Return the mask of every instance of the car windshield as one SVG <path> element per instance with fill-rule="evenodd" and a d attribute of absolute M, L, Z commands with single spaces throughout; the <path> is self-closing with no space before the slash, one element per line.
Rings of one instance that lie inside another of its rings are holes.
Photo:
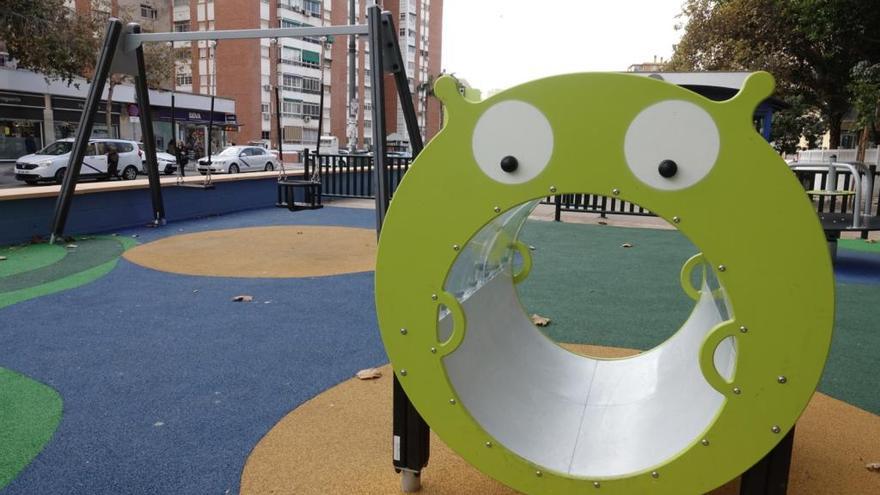
<path fill-rule="evenodd" d="M 240 148 L 236 147 L 227 147 L 217 155 L 220 156 L 238 156 L 238 155 L 241 150 Z"/>
<path fill-rule="evenodd" d="M 35 154 L 42 155 L 51 155 L 56 156 L 65 154 L 70 152 L 73 144 L 73 142 L 67 141 L 58 141 L 44 148 Z"/>

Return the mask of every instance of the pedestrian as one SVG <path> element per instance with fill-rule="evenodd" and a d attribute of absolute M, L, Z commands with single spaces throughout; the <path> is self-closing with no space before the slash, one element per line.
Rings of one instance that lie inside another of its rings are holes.
<path fill-rule="evenodd" d="M 111 144 L 108 144 L 107 161 L 107 171 L 108 179 L 112 180 L 117 174 L 119 156 L 115 145 Z"/>
<path fill-rule="evenodd" d="M 27 133 L 25 137 L 25 141 L 24 141 L 27 154 L 34 154 L 37 150 L 37 146 L 34 138 L 31 133 Z"/>

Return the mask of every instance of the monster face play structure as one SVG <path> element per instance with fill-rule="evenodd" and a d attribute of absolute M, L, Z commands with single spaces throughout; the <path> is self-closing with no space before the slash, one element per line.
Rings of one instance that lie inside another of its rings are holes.
<path fill-rule="evenodd" d="M 823 232 L 802 189 L 784 163 L 756 131 L 752 119 L 754 108 L 772 93 L 775 83 L 768 73 L 754 73 L 734 98 L 718 102 L 660 80 L 621 74 L 581 74 L 553 77 L 515 87 L 479 103 L 463 100 L 452 77 L 440 78 L 435 87 L 448 112 L 445 128 L 423 151 L 395 194 L 381 234 L 376 277 L 376 299 L 383 340 L 402 388 L 433 430 L 462 457 L 487 474 L 524 493 L 654 493 L 704 493 L 738 476 L 767 454 L 794 425 L 817 386 L 829 348 L 834 316 L 833 274 Z M 514 286 L 531 271 L 530 251 L 516 236 L 537 202 L 551 194 L 597 193 L 640 204 L 677 227 L 701 252 L 682 266 L 681 289 L 696 302 L 689 318 L 673 336 L 656 348 L 629 358 L 610 360 L 573 354 L 542 335 L 522 309 Z M 787 239 L 784 245 L 763 242 L 772 236 Z M 774 209 L 758 207 L 772 198 Z"/>

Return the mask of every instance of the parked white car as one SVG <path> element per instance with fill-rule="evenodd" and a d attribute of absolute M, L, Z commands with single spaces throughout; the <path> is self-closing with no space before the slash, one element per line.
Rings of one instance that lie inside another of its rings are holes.
<path fill-rule="evenodd" d="M 85 154 L 80 172 L 80 177 L 109 178 L 107 156 L 111 149 L 115 149 L 118 155 L 118 163 L 115 175 L 127 180 L 135 179 L 142 166 L 142 154 L 136 142 L 124 140 L 95 138 L 90 140 Z M 60 184 L 66 172 L 70 155 L 74 142 L 72 138 L 57 141 L 34 153 L 19 158 L 15 165 L 15 178 L 31 185 L 41 181 L 53 181 Z"/>
<path fill-rule="evenodd" d="M 210 157 L 210 167 L 211 173 L 228 173 L 232 174 L 242 172 L 265 171 L 271 171 L 281 166 L 277 156 L 262 148 L 255 146 L 231 146 L 226 148 L 219 153 Z M 199 158 L 197 167 L 200 173 L 206 174 L 209 167 L 209 157 Z"/>
<path fill-rule="evenodd" d="M 167 175 L 171 175 L 176 171 L 178 166 L 176 157 L 173 155 L 165 152 L 157 151 L 156 153 L 158 168 L 159 172 Z M 143 143 L 139 142 L 137 143 L 143 155 L 142 166 L 140 172 L 145 174 L 147 173 L 146 164 L 146 156 L 143 150 Z"/>

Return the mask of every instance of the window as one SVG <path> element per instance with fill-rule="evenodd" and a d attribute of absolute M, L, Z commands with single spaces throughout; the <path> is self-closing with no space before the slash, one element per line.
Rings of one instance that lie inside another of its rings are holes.
<path fill-rule="evenodd" d="M 141 17 L 148 19 L 157 19 L 157 10 L 152 6 L 148 4 L 140 4 Z"/>
<path fill-rule="evenodd" d="M 174 24 L 174 31 L 177 32 L 188 32 L 190 29 L 190 22 L 187 20 L 183 21 L 175 21 Z"/>
<path fill-rule="evenodd" d="M 289 19 L 282 18 L 280 23 L 282 28 L 307 27 L 315 27 L 311 25 L 306 23 L 305 23 Z M 319 38 L 311 37 L 303 37 L 301 39 L 307 42 L 315 44 L 321 44 L 321 40 Z"/>
<path fill-rule="evenodd" d="M 319 68 L 320 64 L 320 54 L 316 52 L 288 47 L 282 47 L 282 54 L 279 62 L 281 63 L 314 68 Z"/>
<path fill-rule="evenodd" d="M 316 17 L 320 16 L 321 9 L 321 5 L 320 0 L 304 0 L 303 4 L 304 6 L 304 10 L 309 14 Z"/>
<path fill-rule="evenodd" d="M 176 73 L 176 84 L 181 86 L 192 85 L 192 73 Z"/>
<path fill-rule="evenodd" d="M 303 104 L 300 100 L 295 100 L 284 98 L 282 104 L 282 117 L 297 117 L 302 115 L 302 108 Z"/>
<path fill-rule="evenodd" d="M 262 131 L 261 134 L 261 139 L 268 140 L 270 139 L 270 131 Z"/>
<path fill-rule="evenodd" d="M 175 7 L 184 6 L 189 6 L 189 0 L 174 0 L 174 5 Z"/>

